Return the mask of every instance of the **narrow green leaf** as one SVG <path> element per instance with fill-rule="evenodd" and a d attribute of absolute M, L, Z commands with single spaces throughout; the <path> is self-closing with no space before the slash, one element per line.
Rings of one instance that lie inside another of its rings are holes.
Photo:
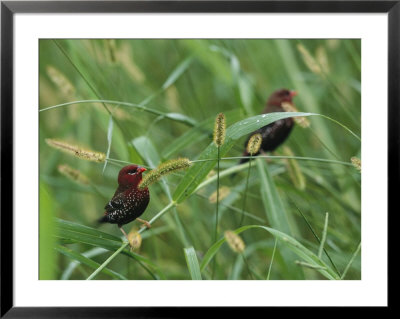
<path fill-rule="evenodd" d="M 100 264 L 72 250 L 58 244 L 55 248 L 57 251 L 66 256 L 79 262 L 88 266 L 93 269 L 97 269 L 100 265 Z M 127 280 L 127 278 L 120 274 L 112 270 L 105 268 L 101 271 L 115 279 L 120 280 Z"/>
<path fill-rule="evenodd" d="M 249 114 L 254 114 L 254 109 L 253 111 L 252 103 L 254 96 L 254 92 L 250 82 L 244 75 L 240 75 L 238 79 L 238 85 L 240 96 L 241 101 L 248 115 Z"/>
<path fill-rule="evenodd" d="M 315 115 L 310 113 L 292 112 L 294 113 L 284 112 L 278 112 L 274 113 L 264 114 L 245 119 L 230 126 L 226 131 L 225 143 L 220 148 L 220 156 L 223 157 L 234 145 L 237 139 L 275 121 L 290 117 Z M 196 188 L 203 180 L 215 165 L 217 160 L 213 161 L 199 162 L 192 166 L 187 172 L 178 186 L 173 195 L 173 200 L 179 203 L 181 202 L 191 195 Z M 214 143 L 210 143 L 208 147 L 203 151 L 198 159 L 211 159 L 217 157 L 217 149 Z"/>
<path fill-rule="evenodd" d="M 318 257 L 321 258 L 325 243 L 327 234 L 328 222 L 329 217 L 329 213 L 326 213 L 324 227 L 320 244 L 318 252 Z"/>
<path fill-rule="evenodd" d="M 57 218 L 56 223 L 57 232 L 55 235 L 58 240 L 67 240 L 87 244 L 92 246 L 99 247 L 112 251 L 119 250 L 123 242 L 120 238 L 105 233 L 89 227 L 66 221 Z M 158 266 L 148 259 L 127 249 L 123 249 L 121 253 L 134 259 L 140 263 L 152 276 L 154 278 L 166 278 L 159 269 Z M 152 268 L 150 270 L 147 266 Z M 156 274 L 153 273 L 153 269 Z"/>
<path fill-rule="evenodd" d="M 64 270 L 61 276 L 60 280 L 68 280 L 71 276 L 76 267 L 80 265 L 80 262 L 76 261 L 77 260 L 72 260 Z M 101 254 L 103 254 L 109 252 L 105 249 L 98 247 L 94 247 L 89 250 L 82 253 L 83 256 L 90 259 L 90 258 L 95 257 Z"/>
<path fill-rule="evenodd" d="M 266 280 L 269 280 L 270 279 L 271 269 L 272 271 L 272 266 L 274 259 L 276 249 L 277 245 L 277 238 L 275 238 L 275 241 L 273 250 L 271 260 L 269 267 L 267 276 Z"/>
<path fill-rule="evenodd" d="M 329 279 L 340 279 L 337 274 L 316 255 L 296 240 L 290 236 L 284 233 L 269 227 L 258 225 L 247 225 L 239 228 L 233 231 L 237 234 L 247 230 L 256 228 L 265 230 L 272 234 L 273 236 L 281 241 L 283 245 L 289 248 L 299 257 L 311 265 L 322 268 L 317 269 L 322 275 Z M 200 268 L 202 272 L 218 251 L 219 249 L 225 241 L 225 238 L 223 237 L 212 246 L 209 249 L 206 253 L 201 263 Z"/>
<path fill-rule="evenodd" d="M 361 248 L 361 242 L 360 242 L 357 248 L 353 254 L 343 273 L 341 277 L 342 281 L 344 279 L 350 267 L 354 261 L 359 252 Z"/>
<path fill-rule="evenodd" d="M 74 101 L 55 105 L 40 109 L 39 112 L 41 112 L 61 107 L 78 104 L 82 104 L 103 103 L 112 104 L 120 106 L 124 106 L 133 108 L 137 109 L 156 115 L 189 125 L 190 126 L 195 126 L 197 123 L 197 121 L 185 115 L 181 115 L 177 116 L 178 113 L 165 113 L 158 110 L 150 108 L 141 104 L 130 103 L 121 101 L 105 100 L 81 100 L 77 101 Z"/>
<path fill-rule="evenodd" d="M 184 248 L 185 257 L 192 280 L 202 280 L 200 268 L 196 254 L 196 253 L 193 247 L 188 247 L 190 248 Z"/>
<path fill-rule="evenodd" d="M 273 228 L 277 229 L 286 233 L 291 233 L 285 210 L 277 190 L 274 182 L 269 172 L 267 162 L 261 159 L 257 159 L 256 162 L 259 174 L 261 184 L 260 193 L 265 210 L 266 215 L 269 221 Z"/>
<path fill-rule="evenodd" d="M 112 115 L 110 115 L 108 127 L 107 138 L 108 143 L 106 157 L 107 158 L 109 158 L 111 147 L 112 140 L 113 126 L 113 120 Z M 106 159 L 103 168 L 103 174 L 105 170 L 108 162 L 107 159 Z"/>
<path fill-rule="evenodd" d="M 191 126 L 193 126 L 197 125 L 197 121 L 190 117 L 180 113 L 176 113 L 170 112 L 172 113 L 167 113 L 163 116 L 166 118 L 179 122 L 187 124 Z"/>
<path fill-rule="evenodd" d="M 145 161 L 150 167 L 154 168 L 159 164 L 160 160 L 160 158 L 156 149 L 154 145 L 150 139 L 145 136 L 141 136 L 136 138 L 132 141 L 133 146 L 139 151 L 142 157 Z"/>
<path fill-rule="evenodd" d="M 308 268 L 313 269 L 325 269 L 325 267 L 313 265 L 305 262 L 299 261 L 294 262 L 299 266 Z"/>
<path fill-rule="evenodd" d="M 162 86 L 163 91 L 164 90 L 168 88 L 171 85 L 185 72 L 192 62 L 192 57 L 188 57 L 190 58 L 187 58 L 176 67 L 169 76 Z"/>
<path fill-rule="evenodd" d="M 278 192 L 273 179 L 269 171 L 269 168 L 265 160 L 259 158 L 256 161 L 258 169 L 261 186 L 260 193 L 267 218 L 272 227 L 287 234 L 293 235 L 289 221 L 289 217 Z M 284 248 L 281 250 L 281 254 L 285 261 L 287 268 L 291 270 L 292 273 L 296 275 L 296 279 L 303 279 L 301 275 L 301 271 L 296 270 L 295 263 L 295 257 L 293 253 Z"/>
<path fill-rule="evenodd" d="M 93 228 L 62 219 L 57 218 L 55 219 L 56 227 L 63 229 L 85 234 L 97 237 L 101 239 L 106 239 L 110 240 L 115 241 L 119 244 L 121 243 L 121 238 L 98 230 Z"/>
<path fill-rule="evenodd" d="M 54 206 L 51 195 L 49 193 L 44 183 L 40 182 L 40 198 L 39 223 L 40 227 L 39 240 L 39 280 L 52 280 L 56 279 L 55 268 L 56 263 L 55 254 L 53 248 L 55 243 L 54 236 L 55 229 L 54 228 L 54 217 L 53 219 Z"/>

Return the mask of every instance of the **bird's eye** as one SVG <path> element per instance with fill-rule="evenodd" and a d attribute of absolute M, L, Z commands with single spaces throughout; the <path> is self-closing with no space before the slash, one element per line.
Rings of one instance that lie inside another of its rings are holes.
<path fill-rule="evenodd" d="M 127 173 L 130 175 L 134 175 L 136 172 L 136 170 L 133 170 Z"/>

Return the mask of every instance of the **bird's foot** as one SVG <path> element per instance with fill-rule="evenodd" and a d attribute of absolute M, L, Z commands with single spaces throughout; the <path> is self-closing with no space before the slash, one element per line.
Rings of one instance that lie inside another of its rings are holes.
<path fill-rule="evenodd" d="M 119 228 L 124 235 L 131 247 L 132 249 L 132 246 L 128 236 L 122 227 L 119 227 Z"/>
<path fill-rule="evenodd" d="M 139 218 L 135 219 L 137 220 L 144 225 L 141 226 L 144 227 L 145 227 L 149 229 L 151 228 L 151 224 L 147 221 Z"/>

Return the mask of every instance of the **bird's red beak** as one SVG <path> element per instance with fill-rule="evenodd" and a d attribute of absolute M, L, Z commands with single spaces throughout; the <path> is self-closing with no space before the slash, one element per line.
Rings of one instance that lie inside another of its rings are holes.
<path fill-rule="evenodd" d="M 137 172 L 141 173 L 147 170 L 147 169 L 143 167 L 139 167 L 137 170 Z"/>
<path fill-rule="evenodd" d="M 293 97 L 297 96 L 298 92 L 297 94 L 297 91 L 292 90 L 291 92 L 290 90 L 290 96 Z"/>

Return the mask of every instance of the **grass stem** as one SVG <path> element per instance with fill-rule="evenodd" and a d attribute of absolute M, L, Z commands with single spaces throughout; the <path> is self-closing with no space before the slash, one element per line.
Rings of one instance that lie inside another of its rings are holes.
<path fill-rule="evenodd" d="M 129 245 L 129 242 L 124 242 L 118 250 L 117 250 L 92 273 L 87 279 L 87 280 L 91 280 L 108 265 L 111 261 Z M 164 214 L 172 207 L 177 204 L 173 201 L 171 201 L 168 205 L 164 207 L 161 211 L 152 218 L 149 222 L 151 224 L 153 223 Z M 140 234 L 147 228 L 141 228 L 138 233 Z"/>
<path fill-rule="evenodd" d="M 248 170 L 246 180 L 246 184 L 243 197 L 242 210 L 240 222 L 238 227 L 241 227 L 243 223 L 244 219 L 244 213 L 246 201 L 248 188 L 249 180 L 251 169 L 251 160 L 250 158 L 248 165 Z"/>
<path fill-rule="evenodd" d="M 307 219 L 298 207 L 293 203 L 305 221 L 310 230 L 318 242 L 321 243 L 321 242 L 318 236 L 315 232 L 311 225 L 308 221 Z M 340 277 L 341 275 L 335 264 L 328 253 L 324 247 L 323 250 L 328 258 L 330 262 L 334 268 L 336 272 L 339 276 Z"/>
<path fill-rule="evenodd" d="M 323 249 L 324 249 L 324 245 L 326 240 L 328 224 L 329 214 L 327 211 L 325 218 L 325 220 L 324 227 L 320 244 L 318 252 L 318 256 L 321 260 Z"/>
<path fill-rule="evenodd" d="M 254 280 L 254 278 L 248 262 L 246 257 L 243 252 L 242 254 L 241 252 L 241 255 L 246 266 L 246 267 L 251 279 Z"/>
<path fill-rule="evenodd" d="M 353 166 L 353 164 L 349 162 L 340 161 L 327 159 L 315 158 L 309 157 L 289 156 L 277 156 L 261 155 L 256 156 L 259 158 L 280 159 L 290 159 L 303 160 L 314 161 L 330 163 L 335 164 L 339 164 L 349 166 Z M 219 159 L 222 160 L 231 160 L 246 159 L 250 159 L 253 157 L 251 156 L 240 156 L 238 157 L 223 157 Z M 193 163 L 211 161 L 215 161 L 215 159 L 203 159 L 201 160 L 196 160 L 190 161 Z"/>
<path fill-rule="evenodd" d="M 216 211 L 215 228 L 214 233 L 213 244 L 216 242 L 218 233 L 219 207 L 219 184 L 220 158 L 220 146 L 217 146 L 217 192 L 216 207 Z M 216 263 L 216 259 L 214 259 L 213 264 L 212 275 L 212 279 L 214 276 Z"/>
<path fill-rule="evenodd" d="M 274 261 L 274 257 L 277 245 L 277 238 L 275 238 L 275 242 L 272 254 L 271 261 L 270 263 L 268 272 L 266 280 L 270 280 L 270 276 L 273 262 Z"/>
<path fill-rule="evenodd" d="M 357 248 L 353 254 L 342 275 L 340 279 L 343 280 L 345 277 L 349 269 L 355 258 L 358 254 L 361 248 L 361 242 L 360 242 Z"/>

